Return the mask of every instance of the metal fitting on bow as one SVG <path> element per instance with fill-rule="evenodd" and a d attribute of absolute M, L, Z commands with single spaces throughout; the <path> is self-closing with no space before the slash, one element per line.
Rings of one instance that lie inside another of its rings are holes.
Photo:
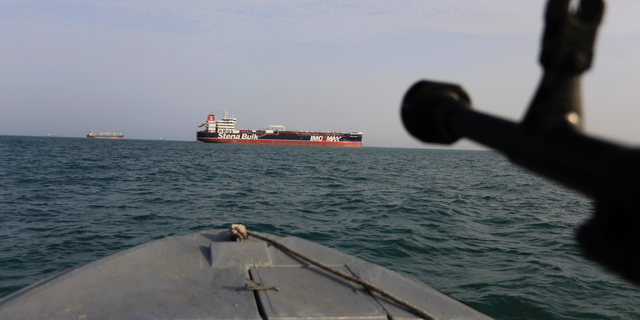
<path fill-rule="evenodd" d="M 232 241 L 236 241 L 240 242 L 245 241 L 250 241 L 245 226 L 241 224 L 232 224 L 232 226 L 229 232 L 230 232 L 230 238 Z"/>

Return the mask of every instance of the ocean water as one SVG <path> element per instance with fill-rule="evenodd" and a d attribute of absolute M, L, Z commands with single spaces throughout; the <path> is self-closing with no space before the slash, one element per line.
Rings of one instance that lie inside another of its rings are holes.
<path fill-rule="evenodd" d="M 216 145 L 189 142 L 0 136 L 0 298 L 32 283 L 62 271 L 155 239 L 243 223 L 251 230 L 312 240 L 418 279 L 497 319 L 640 319 L 640 291 L 582 257 L 572 239 L 577 226 L 591 215 L 593 203 L 587 198 L 520 169 L 495 152 L 380 148 L 349 149 L 267 146 Z"/>

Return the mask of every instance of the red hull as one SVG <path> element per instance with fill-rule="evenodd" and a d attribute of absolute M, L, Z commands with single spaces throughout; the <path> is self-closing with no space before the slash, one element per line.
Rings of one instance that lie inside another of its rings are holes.
<path fill-rule="evenodd" d="M 335 147 L 358 148 L 363 148 L 362 142 L 337 142 L 315 141 L 302 141 L 262 140 L 230 139 L 202 138 L 198 138 L 198 141 L 209 143 L 243 144 L 260 145 L 275 145 L 298 146 L 326 147 Z"/>
<path fill-rule="evenodd" d="M 87 136 L 87 138 L 98 139 L 124 139 L 124 137 L 115 137 L 99 136 Z"/>

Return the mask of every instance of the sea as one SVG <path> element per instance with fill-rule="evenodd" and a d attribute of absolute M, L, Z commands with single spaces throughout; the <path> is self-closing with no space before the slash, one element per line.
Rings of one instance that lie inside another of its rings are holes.
<path fill-rule="evenodd" d="M 232 223 L 241 223 L 254 231 L 307 239 L 416 278 L 496 319 L 640 319 L 640 290 L 583 257 L 573 240 L 576 229 L 594 212 L 593 200 L 515 166 L 498 152 L 365 147 L 361 149 L 207 144 L 188 141 L 110 140 L 71 138 L 0 136 L 0 298 L 52 275 L 150 241 L 212 229 L 229 228 Z"/>

